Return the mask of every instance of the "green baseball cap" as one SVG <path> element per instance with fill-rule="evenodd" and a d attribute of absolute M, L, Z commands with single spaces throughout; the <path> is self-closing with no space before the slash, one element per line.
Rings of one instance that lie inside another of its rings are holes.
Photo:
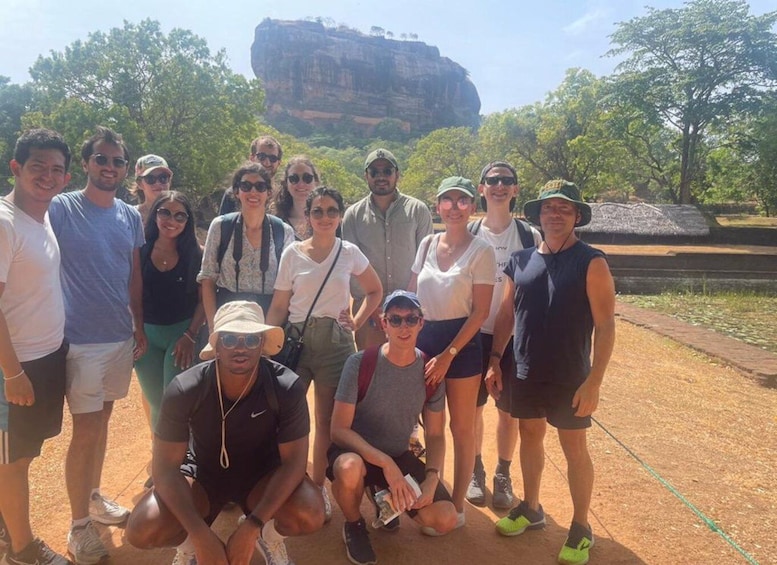
<path fill-rule="evenodd" d="M 365 163 L 365 170 L 369 168 L 375 161 L 383 159 L 388 161 L 392 164 L 395 169 L 399 170 L 398 162 L 395 157 L 391 152 L 387 150 L 382 148 L 378 148 L 370 153 L 367 157 Z"/>
<path fill-rule="evenodd" d="M 458 190 L 466 193 L 466 194 L 474 199 L 477 193 L 475 186 L 469 179 L 459 176 L 452 176 L 443 180 L 438 188 L 436 195 L 438 199 L 447 192 L 454 190 Z"/>

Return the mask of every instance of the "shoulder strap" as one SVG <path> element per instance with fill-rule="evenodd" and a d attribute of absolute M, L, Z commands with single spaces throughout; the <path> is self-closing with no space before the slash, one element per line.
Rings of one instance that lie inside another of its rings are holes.
<path fill-rule="evenodd" d="M 277 263 L 279 263 L 284 246 L 285 236 L 283 221 L 279 218 L 273 215 L 267 214 L 266 218 L 269 220 L 272 231 L 272 235 L 273 239 Z"/>
<path fill-rule="evenodd" d="M 379 345 L 375 345 L 367 348 L 363 351 L 363 355 L 359 366 L 358 379 L 358 384 L 357 403 L 362 401 L 365 397 L 377 365 Z"/>
<path fill-rule="evenodd" d="M 515 222 L 517 227 L 520 239 L 524 249 L 527 249 L 536 245 L 532 233 L 531 229 L 525 221 L 515 218 Z"/>
<path fill-rule="evenodd" d="M 238 218 L 239 214 L 240 213 L 234 212 L 222 216 L 220 227 L 220 236 L 221 234 L 217 255 L 217 263 L 220 271 L 222 261 L 228 248 L 229 243 L 232 238 Z M 240 247 L 240 253 L 242 253 L 242 244 Z"/>
<path fill-rule="evenodd" d="M 260 363 L 259 369 L 262 374 L 262 382 L 267 401 L 270 408 L 276 417 L 280 415 L 280 410 L 276 387 L 276 379 L 274 373 L 274 368 L 271 363 L 267 362 L 265 363 Z M 262 361 L 267 361 L 263 359 Z"/>
<path fill-rule="evenodd" d="M 477 235 L 480 229 L 483 219 L 481 218 L 479 219 L 468 223 L 467 227 L 468 231 L 474 235 Z"/>
<path fill-rule="evenodd" d="M 151 251 L 153 247 L 153 244 L 146 242 L 140 249 L 139 253 L 140 255 L 140 259 L 141 269 L 146 263 L 150 258 Z"/>

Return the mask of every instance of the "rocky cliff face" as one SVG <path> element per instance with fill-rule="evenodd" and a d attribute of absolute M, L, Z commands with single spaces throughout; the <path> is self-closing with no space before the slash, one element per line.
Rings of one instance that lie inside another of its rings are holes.
<path fill-rule="evenodd" d="M 400 120 L 405 131 L 422 133 L 443 127 L 460 126 L 476 126 L 479 120 L 480 100 L 476 89 L 463 67 L 440 55 L 438 48 L 416 41 L 399 41 L 378 37 L 369 37 L 354 30 L 326 28 L 319 23 L 302 21 L 282 21 L 266 19 L 256 28 L 251 52 L 253 73 L 262 80 L 266 93 L 266 103 L 270 117 L 286 114 L 318 126 L 350 118 L 367 133 L 385 118 Z"/>

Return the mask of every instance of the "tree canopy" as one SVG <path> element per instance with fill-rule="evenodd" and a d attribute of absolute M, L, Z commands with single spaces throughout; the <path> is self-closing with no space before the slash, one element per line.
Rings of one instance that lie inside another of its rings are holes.
<path fill-rule="evenodd" d="M 198 195 L 211 191 L 246 154 L 248 145 L 257 132 L 257 117 L 263 110 L 263 93 L 257 80 L 249 81 L 229 70 L 224 52 L 211 53 L 205 41 L 187 30 L 175 29 L 165 36 L 158 22 L 147 19 L 137 24 L 124 21 L 124 27 L 90 34 L 88 40 L 74 42 L 62 52 L 39 58 L 30 71 L 38 110 L 24 117 L 24 126 L 45 125 L 59 130 L 76 149 L 99 123 L 111 127 L 123 134 L 135 158 L 147 153 L 156 153 L 166 158 L 174 172 L 174 185 Z"/>

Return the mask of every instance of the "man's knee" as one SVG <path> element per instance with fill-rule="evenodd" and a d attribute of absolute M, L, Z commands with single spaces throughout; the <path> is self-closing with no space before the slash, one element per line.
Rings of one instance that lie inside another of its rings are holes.
<path fill-rule="evenodd" d="M 535 444 L 542 443 L 544 439 L 547 425 L 545 419 L 534 418 L 530 419 L 519 419 L 519 431 L 522 444 L 523 443 Z"/>
<path fill-rule="evenodd" d="M 73 428 L 72 443 L 83 445 L 95 445 L 97 440 L 101 434 L 106 422 L 102 410 L 96 412 L 92 412 L 80 414 L 73 414 Z"/>
<path fill-rule="evenodd" d="M 187 534 L 178 521 L 166 507 L 153 489 L 144 494 L 132 510 L 125 529 L 125 535 L 128 542 L 139 549 L 146 549 L 176 546 L 184 541 Z"/>
<path fill-rule="evenodd" d="M 587 446 L 587 429 L 565 430 L 559 429 L 559 441 L 567 461 L 572 464 L 579 462 L 587 462 L 590 458 Z"/>
<path fill-rule="evenodd" d="M 323 526 L 325 518 L 324 504 L 320 489 L 306 476 L 274 517 L 282 534 L 288 536 L 304 535 L 315 532 Z"/>
<path fill-rule="evenodd" d="M 365 464 L 362 458 L 356 453 L 345 453 L 337 457 L 333 465 L 334 482 L 338 483 L 338 487 L 350 490 L 357 490 L 361 491 L 363 488 L 363 482 L 366 470 Z"/>

